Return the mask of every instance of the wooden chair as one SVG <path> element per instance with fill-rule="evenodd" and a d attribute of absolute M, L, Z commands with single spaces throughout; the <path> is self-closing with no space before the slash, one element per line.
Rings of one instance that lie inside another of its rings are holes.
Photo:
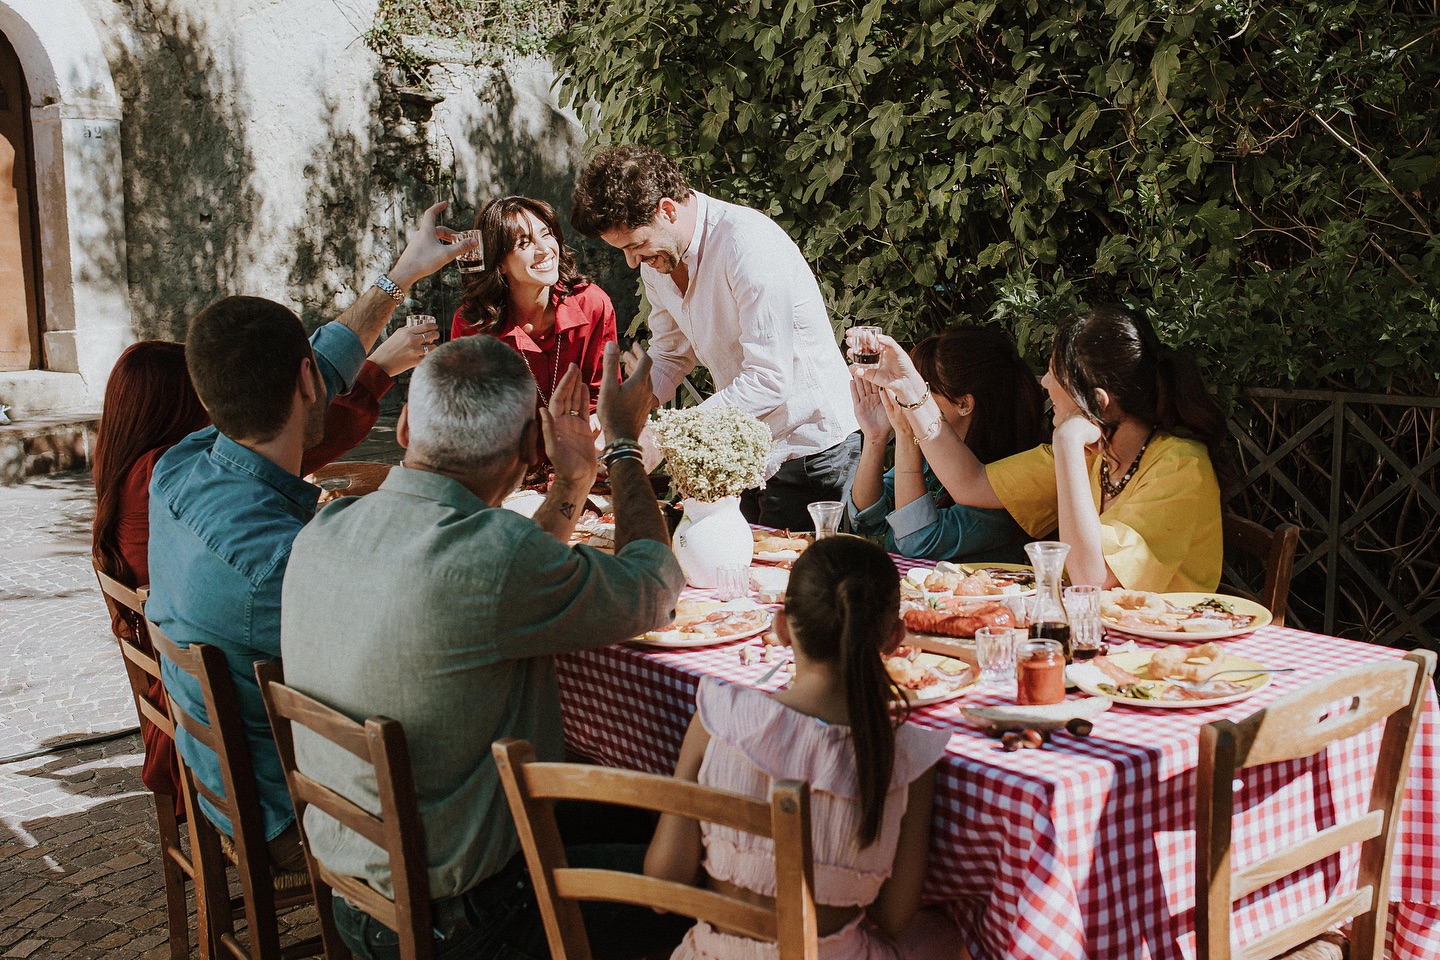
<path fill-rule="evenodd" d="M 1390 888 L 1391 858 L 1397 827 L 1396 813 L 1405 787 L 1412 745 L 1436 658 L 1433 652 L 1413 651 L 1404 658 L 1359 666 L 1340 672 L 1297 691 L 1237 723 L 1221 719 L 1202 727 L 1197 775 L 1197 873 L 1195 922 L 1198 960 L 1268 960 L 1275 957 L 1342 957 L 1341 948 L 1323 934 L 1345 921 L 1354 920 L 1349 942 L 1349 960 L 1379 960 L 1383 955 Z M 1294 847 L 1273 854 L 1231 875 L 1233 782 L 1238 771 L 1273 762 L 1306 758 L 1381 721 L 1384 727 L 1367 814 L 1356 820 L 1330 827 Z M 1237 950 L 1230 945 L 1232 903 L 1297 871 L 1319 863 L 1357 841 L 1361 845 L 1358 886 L 1355 892 L 1330 899 L 1325 905 Z"/>
<path fill-rule="evenodd" d="M 1234 551 L 1258 558 L 1264 564 L 1265 572 L 1264 585 L 1256 599 L 1270 611 L 1275 625 L 1284 626 L 1290 583 L 1299 536 L 1299 526 L 1285 522 L 1272 531 L 1263 525 L 1228 512 L 1222 518 L 1223 542 L 1227 560 L 1226 581 L 1233 583 L 1238 581 L 1232 564 L 1228 562 Z"/>
<path fill-rule="evenodd" d="M 780 960 L 816 960 L 817 924 L 813 892 L 813 866 L 808 785 L 797 781 L 776 781 L 768 803 L 665 776 L 580 764 L 536 762 L 532 746 L 527 741 L 507 739 L 494 743 L 493 750 L 538 899 L 552 956 L 559 960 L 589 960 L 591 954 L 577 900 L 597 900 L 647 906 L 699 919 L 778 945 Z M 774 840 L 777 893 L 772 906 L 761 906 L 693 886 L 619 871 L 568 868 L 552 804 L 561 799 L 608 803 L 674 814 L 730 827 Z"/>
<path fill-rule="evenodd" d="M 378 489 L 394 465 L 369 461 L 337 461 L 316 469 L 307 479 L 323 488 L 322 500 L 326 501 L 347 496 L 364 496 Z"/>
<path fill-rule="evenodd" d="M 95 567 L 95 572 L 112 617 L 119 614 L 130 626 L 134 640 L 118 640 L 139 719 L 157 727 L 173 740 L 175 729 L 167 707 L 158 706 L 149 700 L 149 691 L 160 679 L 160 666 L 150 647 L 143 614 L 146 588 L 131 589 Z M 156 816 L 161 862 L 161 873 L 166 902 L 171 960 L 187 960 L 189 953 L 189 923 L 187 909 L 187 884 L 195 883 L 195 868 L 181 841 L 182 828 L 176 813 L 177 796 L 152 792 Z"/>
<path fill-rule="evenodd" d="M 225 655 L 216 647 L 195 643 L 181 649 L 148 619 L 146 625 L 156 652 L 195 679 L 202 690 L 208 723 L 194 716 L 172 700 L 170 705 L 177 726 L 218 756 L 225 794 L 216 794 L 182 764 L 189 800 L 206 799 L 230 821 L 234 838 L 223 836 L 194 801 L 188 805 L 193 860 L 201 878 L 197 885 L 201 928 L 220 951 L 242 960 L 276 960 L 281 957 L 313 956 L 322 952 L 321 938 L 314 937 L 280 947 L 278 914 L 313 902 L 307 872 L 274 870 L 270 860 L 244 726 Z M 248 946 L 237 937 L 228 891 L 227 869 L 232 865 L 239 877 Z"/>
<path fill-rule="evenodd" d="M 256 672 L 299 823 L 328 958 L 350 957 L 334 926 L 331 897 L 333 891 L 397 933 L 402 960 L 431 960 L 434 954 L 427 854 L 407 742 L 400 721 L 373 716 L 362 724 L 283 684 L 281 668 L 275 663 L 257 663 Z M 362 879 L 334 873 L 314 857 L 304 829 L 305 812 L 311 804 L 383 849 L 388 855 L 395 898 L 386 899 Z M 293 724 L 298 724 L 373 767 L 381 811 L 375 815 L 306 775 L 296 766 Z"/>

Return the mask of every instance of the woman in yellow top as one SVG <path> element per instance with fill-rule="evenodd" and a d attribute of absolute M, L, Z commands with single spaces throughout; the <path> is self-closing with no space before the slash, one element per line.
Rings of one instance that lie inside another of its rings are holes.
<path fill-rule="evenodd" d="M 947 425 L 924 382 L 903 350 L 888 336 L 868 345 L 855 342 L 870 335 L 851 332 L 852 347 L 881 348 L 879 364 L 851 367 L 855 376 L 885 388 L 909 418 L 926 460 L 956 503 L 979 507 L 1004 507 L 1030 536 L 1039 538 L 1058 528 L 1058 538 L 1071 546 L 1066 565 L 1072 583 L 1157 591 L 1213 591 L 1218 585 L 1223 557 L 1220 488 L 1213 464 L 1221 459 L 1225 417 L 1204 386 L 1193 359 L 1161 344 L 1147 318 L 1121 306 L 1102 306 L 1063 320 L 1056 332 L 1049 369 L 1042 381 L 1052 400 L 1055 429 L 1052 442 L 987 465 L 981 463 Z"/>

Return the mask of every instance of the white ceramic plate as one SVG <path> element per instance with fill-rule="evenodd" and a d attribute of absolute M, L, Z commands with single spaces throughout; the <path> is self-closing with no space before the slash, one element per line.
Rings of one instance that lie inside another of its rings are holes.
<path fill-rule="evenodd" d="M 950 591 L 926 591 L 923 587 L 923 580 L 934 570 L 945 572 L 958 572 L 966 575 L 982 570 L 1006 572 L 1031 571 L 1030 567 L 1024 565 L 1007 563 L 978 563 L 958 565 L 943 561 L 932 567 L 917 567 L 908 572 L 905 579 L 913 594 L 918 595 L 921 591 L 926 598 L 947 598 L 953 595 Z M 1006 593 L 981 596 L 960 596 L 955 599 L 964 602 L 977 602 L 1004 601 L 1012 597 L 1029 598 L 1036 593 L 1033 585 L 1028 588 Z"/>
<path fill-rule="evenodd" d="M 969 664 L 954 658 L 922 650 L 913 660 L 936 676 L 936 682 L 918 690 L 905 689 L 910 707 L 920 707 L 943 702 L 959 697 L 976 685 L 977 673 Z"/>
<path fill-rule="evenodd" d="M 1177 607 L 1188 607 L 1208 600 L 1224 602 L 1234 613 L 1250 615 L 1255 619 L 1246 627 L 1199 631 L 1171 631 L 1158 628 L 1144 628 L 1137 626 L 1122 626 L 1116 621 L 1102 615 L 1102 621 L 1106 627 L 1132 635 L 1175 643 L 1199 643 L 1245 635 L 1271 623 L 1272 619 L 1270 611 L 1262 605 L 1249 599 L 1224 594 L 1195 592 L 1177 592 L 1159 594 L 1169 603 Z"/>
<path fill-rule="evenodd" d="M 1211 698 L 1173 701 L 1137 698 L 1108 693 L 1100 688 L 1100 684 L 1114 685 L 1114 681 L 1092 663 L 1076 663 L 1066 668 L 1067 678 L 1081 690 L 1094 696 L 1106 697 L 1116 703 L 1140 708 L 1173 709 L 1207 708 L 1243 700 L 1270 685 L 1271 674 L 1261 674 L 1251 679 L 1239 674 L 1233 674 L 1226 678 L 1249 688 L 1245 692 Z M 1144 678 L 1149 677 L 1143 668 L 1147 668 L 1154 650 L 1139 651 L 1111 655 L 1110 659 L 1123 668 Z M 1221 664 L 1223 669 L 1248 669 L 1265 670 L 1264 666 L 1255 660 L 1228 653 Z M 1157 693 L 1172 685 L 1165 681 L 1149 681 L 1156 684 Z"/>
<path fill-rule="evenodd" d="M 682 649 L 717 645 L 748 639 L 764 632 L 773 622 L 773 614 L 752 600 L 740 599 L 723 603 L 716 601 L 689 601 L 697 612 L 702 611 L 712 613 L 722 610 L 739 611 L 755 611 L 764 616 L 755 615 L 733 630 L 712 636 L 679 630 L 652 631 L 635 638 L 630 642 L 640 645 L 674 649 Z"/>

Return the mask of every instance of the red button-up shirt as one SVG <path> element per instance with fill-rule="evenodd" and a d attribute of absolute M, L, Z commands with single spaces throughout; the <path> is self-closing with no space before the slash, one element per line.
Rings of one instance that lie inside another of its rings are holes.
<path fill-rule="evenodd" d="M 580 289 L 562 302 L 552 293 L 556 319 L 551 331 L 536 337 L 513 325 L 509 325 L 496 336 L 524 358 L 537 385 L 537 406 L 548 402 L 556 384 L 571 363 L 578 365 L 582 377 L 591 388 L 590 413 L 594 413 L 603 376 L 603 356 L 606 343 L 617 340 L 615 311 L 608 295 L 594 283 Z M 451 340 L 479 332 L 457 310 L 452 320 Z"/>

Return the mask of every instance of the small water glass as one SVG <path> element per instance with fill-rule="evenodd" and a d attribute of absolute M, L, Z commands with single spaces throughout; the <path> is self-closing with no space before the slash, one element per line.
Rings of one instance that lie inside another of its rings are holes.
<path fill-rule="evenodd" d="M 878 364 L 880 355 L 878 338 L 884 333 L 880 326 L 862 325 L 857 325 L 850 328 L 855 334 L 850 343 L 850 354 L 852 362 L 858 365 L 873 365 Z"/>
<path fill-rule="evenodd" d="M 1100 616 L 1100 600 L 1101 588 L 1091 585 L 1077 585 L 1064 588 L 1064 606 L 1070 626 L 1072 657 L 1077 660 L 1091 659 L 1098 653 L 1103 641 L 1103 627 Z"/>
<path fill-rule="evenodd" d="M 481 272 L 484 268 L 484 262 L 480 231 L 476 229 L 456 231 L 453 242 L 463 242 L 473 238 L 477 245 L 471 250 L 467 251 L 456 258 L 456 262 L 462 274 Z"/>
<path fill-rule="evenodd" d="M 1014 680 L 1016 676 L 1016 655 L 1017 631 L 1007 627 L 995 627 L 987 626 L 977 629 L 975 634 L 977 663 L 980 671 L 980 681 L 984 683 L 1000 683 Z"/>
<path fill-rule="evenodd" d="M 818 501 L 808 505 L 808 510 L 814 522 L 816 541 L 837 534 L 843 510 L 843 503 L 839 501 Z"/>
<path fill-rule="evenodd" d="M 407 327 L 413 327 L 422 326 L 428 324 L 435 324 L 438 331 L 438 322 L 434 316 L 419 314 L 412 314 L 407 317 L 406 322 Z M 422 353 L 427 354 L 431 350 L 431 345 L 427 343 L 422 345 Z"/>
<path fill-rule="evenodd" d="M 717 599 L 727 601 L 750 597 L 750 568 L 748 564 L 722 566 L 716 570 L 716 585 L 714 589 Z"/>

